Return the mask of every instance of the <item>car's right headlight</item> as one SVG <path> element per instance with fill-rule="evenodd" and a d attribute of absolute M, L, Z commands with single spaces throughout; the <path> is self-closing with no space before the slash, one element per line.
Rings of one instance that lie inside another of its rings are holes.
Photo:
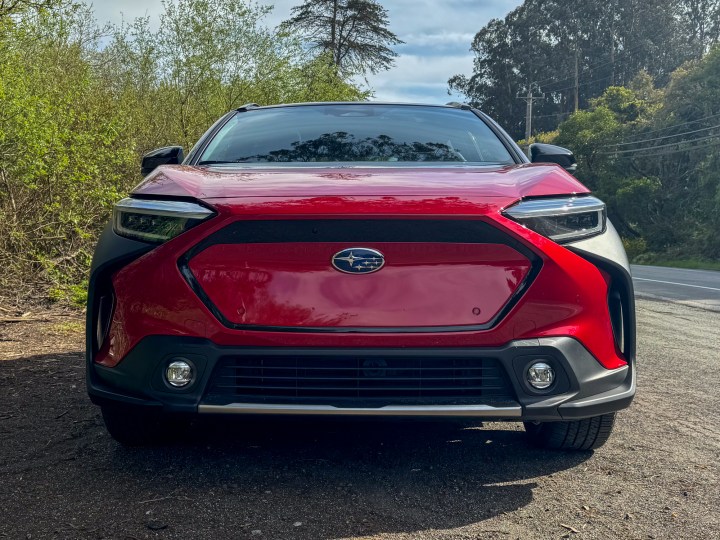
<path fill-rule="evenodd" d="M 505 210 L 503 214 L 533 230 L 559 243 L 566 243 L 586 238 L 600 234 L 606 230 L 606 207 L 603 202 L 592 196 L 569 196 L 571 197 L 526 199 Z"/>
<path fill-rule="evenodd" d="M 140 199 L 127 198 L 118 202 L 113 209 L 113 228 L 116 234 L 133 239 L 151 243 L 162 243 L 180 234 L 215 215 L 213 211 L 197 203 L 185 201 Z"/>

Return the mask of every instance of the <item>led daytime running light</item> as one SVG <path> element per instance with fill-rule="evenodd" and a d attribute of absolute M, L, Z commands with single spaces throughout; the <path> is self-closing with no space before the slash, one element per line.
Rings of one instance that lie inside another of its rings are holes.
<path fill-rule="evenodd" d="M 591 195 L 581 197 L 545 198 L 524 200 L 506 210 L 504 214 L 538 233 L 548 237 L 557 242 L 563 243 L 579 240 L 600 234 L 606 230 L 606 207 L 603 202 Z"/>
<path fill-rule="evenodd" d="M 153 200 L 126 198 L 117 203 L 113 209 L 113 229 L 118 235 L 150 243 L 162 243 L 182 233 L 214 215 L 213 211 L 199 204 L 187 201 Z"/>

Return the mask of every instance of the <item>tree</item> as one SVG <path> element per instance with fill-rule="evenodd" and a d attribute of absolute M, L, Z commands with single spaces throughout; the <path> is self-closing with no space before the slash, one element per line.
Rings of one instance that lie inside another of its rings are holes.
<path fill-rule="evenodd" d="M 517 96 L 526 94 L 530 86 L 546 98 L 536 104 L 533 126 L 540 131 L 552 130 L 578 108 L 588 108 L 591 99 L 598 97 L 610 86 L 629 84 L 641 70 L 647 71 L 657 85 L 668 83 L 670 73 L 687 60 L 695 58 L 719 39 L 717 0 L 611 0 L 599 3 L 592 0 L 527 0 L 503 19 L 492 20 L 477 33 L 470 48 L 475 55 L 473 71 L 470 75 L 456 75 L 449 80 L 450 90 L 465 95 L 469 102 L 482 108 L 506 126 L 513 136 L 522 137 L 525 108 Z M 706 7 L 691 9 L 696 4 Z"/>
<path fill-rule="evenodd" d="M 279 33 L 264 26 L 263 19 L 271 9 L 242 0 L 164 0 L 160 30 L 151 31 L 148 19 L 138 19 L 131 24 L 117 29 L 113 39 L 103 51 L 106 81 L 116 85 L 118 94 L 133 101 L 132 112 L 138 113 L 137 124 L 147 129 L 139 142 L 139 151 L 147 151 L 159 144 L 182 144 L 188 149 L 207 128 L 221 115 L 248 102 L 266 104 L 321 100 L 356 100 L 365 97 L 366 93 L 345 81 L 329 67 L 328 62 L 308 58 L 298 38 L 286 32 Z"/>
<path fill-rule="evenodd" d="M 688 36 L 688 42 L 692 52 L 696 58 L 701 58 L 708 50 L 711 44 L 717 42 L 720 38 L 720 0 L 684 0 L 678 5 L 682 18 L 685 32 Z"/>
<path fill-rule="evenodd" d="M 281 27 L 288 31 L 297 31 L 313 44 L 313 48 L 323 54 L 328 54 L 338 73 L 349 75 L 369 72 L 374 73 L 388 69 L 394 65 L 394 59 L 398 55 L 390 47 L 404 43 L 395 34 L 388 29 L 388 19 L 387 10 L 374 0 L 306 0 L 303 4 L 292 9 L 292 18 L 284 22 Z"/>
<path fill-rule="evenodd" d="M 19 14 L 33 10 L 45 9 L 58 6 L 63 2 L 60 0 L 0 0 L 0 17 Z"/>
<path fill-rule="evenodd" d="M 720 167 L 720 47 L 715 45 L 702 59 L 688 62 L 672 73 L 670 83 L 663 89 L 655 89 L 648 73 L 641 73 L 626 87 L 610 87 L 598 98 L 590 100 L 590 108 L 573 115 L 559 126 L 558 134 L 552 142 L 573 149 L 578 159 L 577 177 L 607 203 L 609 214 L 623 236 L 630 241 L 637 262 L 651 263 L 656 260 L 689 258 L 712 260 L 720 256 Z"/>
<path fill-rule="evenodd" d="M 0 41 L 0 267 L 0 301 L 21 302 L 23 297 L 83 300 L 85 280 L 97 235 L 109 218 L 111 205 L 139 180 L 140 155 L 155 147 L 180 143 L 189 148 L 219 116 L 250 101 L 262 104 L 304 101 L 352 101 L 367 98 L 367 92 L 341 77 L 326 57 L 309 58 L 298 37 L 270 29 L 261 22 L 267 10 L 246 0 L 165 0 L 160 30 L 152 31 L 146 17 L 118 27 L 98 27 L 89 6 L 69 0 L 0 0 Z"/>

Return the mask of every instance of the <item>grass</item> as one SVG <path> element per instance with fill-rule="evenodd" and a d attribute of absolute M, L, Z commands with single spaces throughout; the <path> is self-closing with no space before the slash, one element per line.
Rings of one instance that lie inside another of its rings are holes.
<path fill-rule="evenodd" d="M 720 271 L 720 261 L 712 261 L 697 259 L 668 259 L 657 257 L 646 257 L 642 256 L 637 260 L 632 260 L 633 264 L 637 264 L 658 266 L 689 269 L 696 269 Z"/>
<path fill-rule="evenodd" d="M 82 321 L 66 321 L 54 324 L 51 328 L 54 332 L 61 334 L 75 334 L 84 331 L 85 327 Z"/>

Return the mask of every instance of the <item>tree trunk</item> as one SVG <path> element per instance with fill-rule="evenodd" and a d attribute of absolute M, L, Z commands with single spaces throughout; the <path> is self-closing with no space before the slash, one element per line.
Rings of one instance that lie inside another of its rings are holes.
<path fill-rule="evenodd" d="M 339 70 L 340 66 L 340 53 L 338 45 L 337 32 L 338 0 L 334 0 L 333 5 L 333 10 L 331 24 L 331 45 L 334 63 L 337 70 Z"/>

